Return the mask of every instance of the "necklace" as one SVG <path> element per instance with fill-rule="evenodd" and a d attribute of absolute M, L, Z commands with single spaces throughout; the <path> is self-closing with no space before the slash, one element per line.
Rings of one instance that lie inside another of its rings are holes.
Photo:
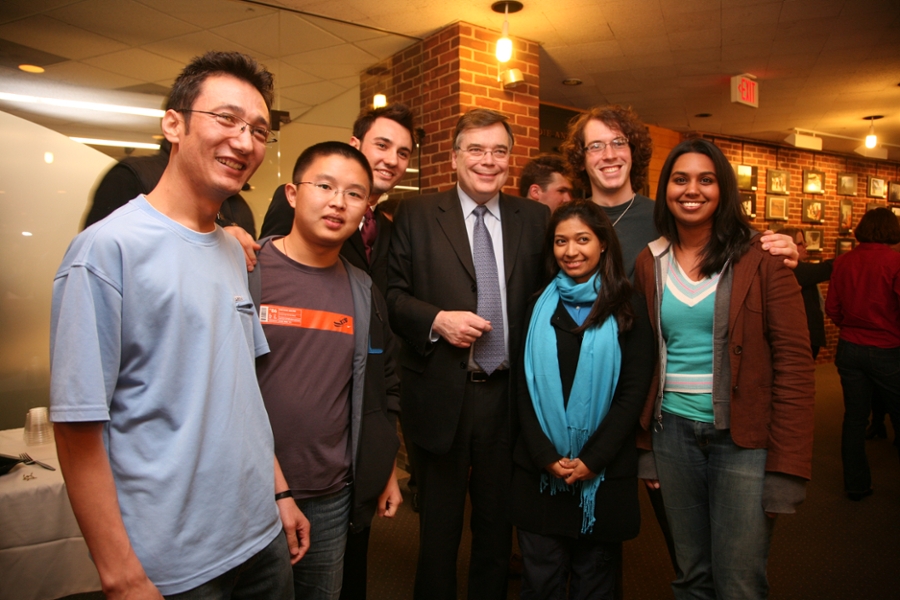
<path fill-rule="evenodd" d="M 293 260 L 290 256 L 286 246 L 286 242 L 287 236 L 283 236 L 285 237 L 281 238 L 282 244 L 282 249 L 285 256 L 289 259 Z"/>
<path fill-rule="evenodd" d="M 627 207 L 617 218 L 612 224 L 614 228 L 620 220 L 621 220 L 631 207 L 634 202 L 636 197 L 636 192 L 632 197 Z"/>

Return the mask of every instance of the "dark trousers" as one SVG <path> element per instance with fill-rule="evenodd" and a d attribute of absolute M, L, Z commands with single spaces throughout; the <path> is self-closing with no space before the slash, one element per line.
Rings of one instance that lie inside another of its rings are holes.
<path fill-rule="evenodd" d="M 367 572 L 367 554 L 371 527 L 366 527 L 357 531 L 351 529 L 348 533 L 344 556 L 342 586 L 339 600 L 366 600 Z"/>
<path fill-rule="evenodd" d="M 512 465 L 509 436 L 508 375 L 496 374 L 487 382 L 466 384 L 463 405 L 453 444 L 447 453 L 438 455 L 417 446 L 420 510 L 420 544 L 415 586 L 415 599 L 420 600 L 457 600 L 456 572 L 458 548 L 461 540 L 467 490 L 472 504 L 471 522 L 472 542 L 468 583 L 468 599 L 503 600 L 507 595 L 507 574 L 512 542 L 508 495 Z"/>
<path fill-rule="evenodd" d="M 900 348 L 885 349 L 854 344 L 841 339 L 838 344 L 835 363 L 839 373 L 844 396 L 845 412 L 842 427 L 841 450 L 843 466 L 845 491 L 852 493 L 865 493 L 871 488 L 871 475 L 865 449 L 865 434 L 873 396 L 877 394 L 884 402 L 893 422 L 900 422 Z"/>
<path fill-rule="evenodd" d="M 622 543 L 596 541 L 585 538 L 568 538 L 560 536 L 546 536 L 518 529 L 518 538 L 523 557 L 523 570 L 521 600 L 613 600 L 622 553 Z"/>

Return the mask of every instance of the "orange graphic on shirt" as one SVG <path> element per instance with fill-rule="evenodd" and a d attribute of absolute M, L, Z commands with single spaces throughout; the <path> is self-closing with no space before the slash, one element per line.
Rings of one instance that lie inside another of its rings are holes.
<path fill-rule="evenodd" d="M 352 335 L 354 332 L 352 316 L 325 311 L 264 304 L 260 308 L 260 322 L 266 325 L 286 326 L 337 332 Z"/>

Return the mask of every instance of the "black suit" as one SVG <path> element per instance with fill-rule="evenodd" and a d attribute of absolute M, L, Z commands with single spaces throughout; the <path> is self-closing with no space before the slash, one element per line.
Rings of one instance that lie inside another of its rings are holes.
<path fill-rule="evenodd" d="M 473 545 L 468 589 L 470 598 L 505 598 L 509 550 L 511 542 L 507 496 L 511 464 L 509 386 L 514 379 L 500 372 L 484 383 L 470 383 L 468 369 L 469 348 L 454 347 L 442 338 L 432 344 L 429 333 L 439 311 L 477 311 L 476 276 L 464 217 L 455 186 L 452 190 L 405 201 L 396 213 L 389 262 L 388 304 L 391 328 L 403 342 L 401 404 L 410 439 L 415 443 L 420 476 L 420 551 L 416 585 L 416 598 L 456 598 L 455 568 L 467 483 L 473 506 Z M 543 283 L 542 248 L 549 210 L 539 203 L 501 194 L 500 204 L 506 284 L 509 361 L 514 364 L 526 333 L 525 315 L 528 299 Z"/>
<path fill-rule="evenodd" d="M 390 243 L 392 224 L 388 218 L 376 210 L 377 235 L 373 250 L 371 264 L 367 258 L 360 231 L 356 230 L 342 246 L 341 255 L 355 266 L 363 270 L 372 277 L 374 285 L 385 295 L 387 287 L 388 252 Z M 275 235 L 283 236 L 288 234 L 292 228 L 294 216 L 294 210 L 287 201 L 285 191 L 285 184 L 277 188 L 264 218 L 260 239 Z"/>

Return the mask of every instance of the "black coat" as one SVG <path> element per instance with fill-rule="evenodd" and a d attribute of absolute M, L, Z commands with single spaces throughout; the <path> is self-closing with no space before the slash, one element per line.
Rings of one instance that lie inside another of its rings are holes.
<path fill-rule="evenodd" d="M 619 332 L 619 342 L 622 354 L 621 371 L 609 411 L 597 430 L 587 441 L 578 457 L 596 474 L 606 468 L 605 479 L 598 488 L 595 507 L 595 522 L 592 533 L 585 536 L 593 539 L 613 542 L 636 538 L 640 527 L 640 508 L 638 499 L 636 431 L 640 414 L 647 394 L 655 363 L 655 343 L 644 298 L 635 292 L 631 300 L 635 315 L 633 327 L 628 332 Z M 520 424 L 520 434 L 514 446 L 512 488 L 512 523 L 521 529 L 543 535 L 555 535 L 575 538 L 581 536 L 582 514 L 580 494 L 540 492 L 540 475 L 545 472 L 545 466 L 562 457 L 540 427 L 525 380 L 523 354 L 518 371 L 518 413 Z M 581 335 L 573 332 L 576 325 L 560 301 L 552 321 L 556 335 L 561 378 L 564 393 L 567 398 L 574 380 L 582 339 Z M 534 307 L 532 302 L 527 323 Z"/>
<path fill-rule="evenodd" d="M 817 264 L 800 262 L 796 268 L 794 274 L 800 286 L 806 312 L 811 345 L 815 347 L 822 347 L 827 345 L 821 296 L 818 288 L 818 284 L 829 280 L 832 272 L 833 258 Z"/>

